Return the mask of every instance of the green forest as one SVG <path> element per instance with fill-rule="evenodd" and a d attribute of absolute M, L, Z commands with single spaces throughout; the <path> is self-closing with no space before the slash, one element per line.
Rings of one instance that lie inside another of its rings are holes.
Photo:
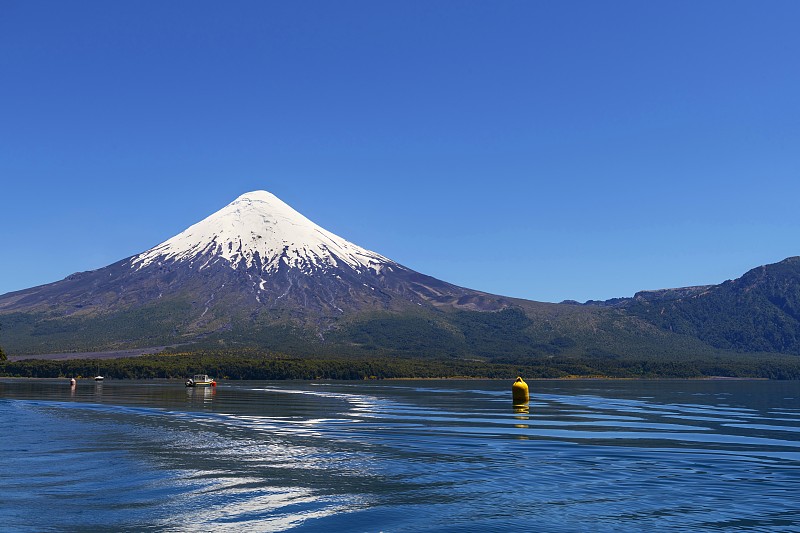
<path fill-rule="evenodd" d="M 378 357 L 341 358 L 294 357 L 283 354 L 252 351 L 229 351 L 221 350 L 113 359 L 29 360 L 0 362 L 0 375 L 11 377 L 57 378 L 62 377 L 88 378 L 100 373 L 109 379 L 183 379 L 196 373 L 206 373 L 219 379 L 278 380 L 288 379 L 311 380 L 331 379 L 344 380 L 416 378 L 495 378 L 508 379 L 522 374 L 526 379 L 549 378 L 704 378 L 711 377 L 785 379 L 800 379 L 800 358 L 789 356 L 771 355 L 759 357 L 738 356 L 661 361 L 650 359 L 596 357 L 565 358 L 558 360 L 547 358 L 532 358 L 516 363 L 508 363 L 448 358 Z"/>

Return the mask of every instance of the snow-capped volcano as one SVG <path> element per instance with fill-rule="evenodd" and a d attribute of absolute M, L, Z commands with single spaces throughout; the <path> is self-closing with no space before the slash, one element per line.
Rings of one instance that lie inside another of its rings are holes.
<path fill-rule="evenodd" d="M 300 270 L 310 275 L 317 271 L 337 268 L 343 264 L 358 272 L 370 270 L 378 275 L 385 265 L 396 265 L 392 261 L 374 252 L 364 249 L 320 227 L 269 192 L 255 191 L 242 195 L 230 204 L 174 237 L 131 259 L 132 268 L 140 269 L 149 265 L 175 261 L 200 262 L 196 265 L 200 270 L 222 260 L 234 269 L 241 267 L 257 270 L 264 274 L 276 274 L 282 265 Z"/>
<path fill-rule="evenodd" d="M 58 282 L 0 296 L 0 313 L 39 313 L 42 318 L 100 319 L 116 328 L 115 335 L 122 335 L 125 328 L 134 328 L 123 335 L 134 340 L 144 335 L 152 339 L 192 339 L 236 330 L 247 336 L 249 330 L 290 323 L 322 331 L 355 314 L 378 312 L 416 312 L 446 307 L 481 311 L 502 309 L 510 305 L 507 299 L 459 287 L 414 271 L 379 254 L 356 245 L 320 227 L 267 191 L 248 192 L 208 217 L 153 248 L 100 269 L 74 274 Z"/>

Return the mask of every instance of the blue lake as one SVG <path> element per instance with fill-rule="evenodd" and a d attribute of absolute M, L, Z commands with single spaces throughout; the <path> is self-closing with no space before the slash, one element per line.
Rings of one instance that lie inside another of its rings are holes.
<path fill-rule="evenodd" d="M 223 382 L 215 389 L 186 389 L 181 382 L 81 381 L 73 391 L 64 380 L 4 380 L 0 381 L 0 426 L 5 469 L 0 470 L 0 526 L 4 531 L 176 531 L 203 529 L 222 531 L 556 531 L 800 531 L 800 382 L 726 381 L 530 381 L 532 400 L 527 411 L 511 407 L 510 381 L 235 382 Z"/>

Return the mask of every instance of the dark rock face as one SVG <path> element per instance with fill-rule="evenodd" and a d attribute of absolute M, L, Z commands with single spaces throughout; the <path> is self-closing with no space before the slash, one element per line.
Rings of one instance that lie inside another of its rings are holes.
<path fill-rule="evenodd" d="M 677 300 L 690 297 L 701 294 L 714 286 L 709 285 L 704 286 L 696 286 L 668 289 L 650 290 L 637 292 L 634 296 L 634 300 L 654 302 L 655 301 Z"/>

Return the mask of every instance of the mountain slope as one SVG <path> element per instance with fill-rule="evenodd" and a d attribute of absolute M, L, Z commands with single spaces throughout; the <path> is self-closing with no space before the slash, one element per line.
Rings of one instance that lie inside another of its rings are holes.
<path fill-rule="evenodd" d="M 689 288 L 682 290 L 672 290 L 660 295 L 642 293 L 621 305 L 630 313 L 645 319 L 666 330 L 696 337 L 714 347 L 731 350 L 751 352 L 775 352 L 800 354 L 800 257 L 792 257 L 777 263 L 754 268 L 735 280 L 729 280 L 719 285 Z"/>

